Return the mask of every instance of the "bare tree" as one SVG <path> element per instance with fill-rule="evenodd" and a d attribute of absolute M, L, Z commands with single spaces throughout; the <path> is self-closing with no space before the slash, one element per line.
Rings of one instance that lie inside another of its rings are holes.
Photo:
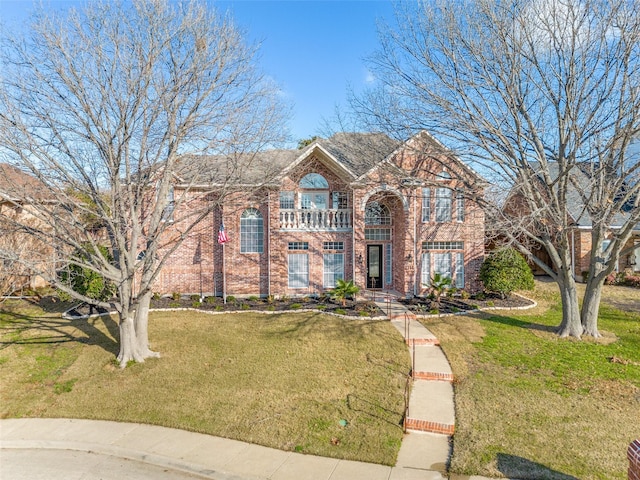
<path fill-rule="evenodd" d="M 142 0 L 127 4 L 111 2 L 92 3 L 80 11 L 73 9 L 60 18 L 41 11 L 34 19 L 27 38 L 6 35 L 2 40 L 0 106 L 0 154 L 4 160 L 34 175 L 57 201 L 49 204 L 28 199 L 40 227 L 33 228 L 3 216 L 1 220 L 52 246 L 54 260 L 21 258 L 54 285 L 81 300 L 118 311 L 120 330 L 119 365 L 159 355 L 149 348 L 147 321 L 152 286 L 166 260 L 212 208 L 221 202 L 258 151 L 283 139 L 287 109 L 280 102 L 277 90 L 256 68 L 256 46 L 248 46 L 230 20 L 196 1 L 171 5 L 165 0 Z M 74 292 L 56 276 L 56 270 L 70 262 L 95 271 L 117 287 L 116 299 L 100 303 Z M 211 163 L 202 176 L 188 159 L 200 154 L 214 154 L 221 168 L 213 175 Z M 107 245 L 112 261 L 101 253 L 100 245 Z M 216 188 L 207 188 L 215 178 Z M 189 175 L 180 175 L 188 167 Z"/>
<path fill-rule="evenodd" d="M 405 135 L 423 128 L 435 133 L 447 146 L 472 162 L 496 186 L 519 193 L 520 215 L 508 216 L 495 205 L 485 205 L 500 226 L 500 232 L 558 283 L 564 311 L 559 335 L 580 337 L 583 332 L 571 255 L 572 197 L 577 195 L 594 226 L 593 242 L 595 254 L 608 230 L 620 220 L 606 254 L 593 255 L 597 259 L 590 272 L 588 291 L 591 296 L 582 312 L 587 334 L 598 335 L 594 323 L 602 280 L 611 269 L 634 225 L 638 222 L 638 164 L 629 158 L 628 146 L 640 128 L 640 23 L 637 0 L 570 0 L 497 2 L 486 0 L 475 2 L 422 1 L 417 4 L 399 3 L 396 27 L 381 30 L 381 50 L 369 60 L 371 70 L 376 74 L 378 86 L 352 101 L 352 105 L 371 127 Z M 546 248 L 552 264 L 551 268 L 533 255 L 535 245 Z"/>

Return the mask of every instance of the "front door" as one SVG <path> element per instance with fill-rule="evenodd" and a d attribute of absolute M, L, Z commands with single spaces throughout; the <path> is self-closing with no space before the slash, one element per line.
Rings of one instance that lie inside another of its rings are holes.
<path fill-rule="evenodd" d="M 372 289 L 381 289 L 383 286 L 383 273 L 382 250 L 382 245 L 367 245 L 367 288 Z"/>

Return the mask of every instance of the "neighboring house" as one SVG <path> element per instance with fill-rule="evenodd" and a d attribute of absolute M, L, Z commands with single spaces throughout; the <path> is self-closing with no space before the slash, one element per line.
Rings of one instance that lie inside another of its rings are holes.
<path fill-rule="evenodd" d="M 41 277 L 34 275 L 25 262 L 18 262 L 17 257 L 25 260 L 38 258 L 45 259 L 51 255 L 51 248 L 27 234 L 20 231 L 16 224 L 35 227 L 41 225 L 30 206 L 35 202 L 50 202 L 55 200 L 46 195 L 47 190 L 38 179 L 8 164 L 0 163 L 0 286 L 4 293 L 26 287 L 35 288 L 45 286 L 46 282 Z"/>
<path fill-rule="evenodd" d="M 590 188 L 588 168 L 576 168 L 572 175 L 574 180 L 570 183 L 567 195 L 567 203 L 572 229 L 569 238 L 571 253 L 571 258 L 575 279 L 582 280 L 589 268 L 592 245 L 592 223 L 581 195 L 579 191 L 588 192 Z M 632 236 L 623 248 L 621 257 L 616 267 L 617 271 L 626 271 L 640 272 L 640 222 L 634 228 Z M 502 210 L 510 215 L 524 215 L 526 208 L 516 189 L 508 195 Z M 617 213 L 608 227 L 611 234 L 615 233 L 627 220 L 632 206 L 626 205 Z M 549 255 L 544 247 L 540 246 L 532 249 L 535 256 L 548 266 L 553 267 Z M 540 267 L 531 262 L 529 262 L 535 275 L 544 275 L 545 273 Z M 552 178 L 557 177 L 557 171 L 552 163 L 548 167 Z M 606 250 L 609 240 L 605 240 L 601 250 Z M 538 164 L 532 163 L 532 169 L 536 169 Z"/>
<path fill-rule="evenodd" d="M 410 296 L 427 293 L 431 276 L 438 272 L 451 277 L 455 287 L 473 292 L 481 288 L 478 274 L 484 253 L 484 213 L 475 200 L 483 195 L 485 181 L 424 131 L 402 144 L 380 134 L 338 134 L 328 139 L 317 139 L 301 150 L 274 150 L 260 153 L 243 173 L 240 187 L 227 194 L 222 206 L 207 216 L 167 261 L 156 283 L 155 291 L 165 294 L 173 292 L 212 295 L 259 295 L 292 296 L 317 294 L 334 287 L 337 279 L 353 280 L 359 287 Z M 174 190 L 192 182 L 188 172 L 211 171 L 211 183 L 193 188 L 215 191 L 217 177 L 225 175 L 224 158 L 210 157 L 188 157 Z M 223 220 L 228 243 L 220 244 L 217 237 Z"/>

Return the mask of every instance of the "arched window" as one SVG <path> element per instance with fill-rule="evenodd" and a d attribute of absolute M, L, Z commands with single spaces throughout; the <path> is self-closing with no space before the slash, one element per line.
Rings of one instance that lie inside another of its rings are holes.
<path fill-rule="evenodd" d="M 390 212 L 387 206 L 376 201 L 374 201 L 367 204 L 365 211 L 365 225 L 391 225 L 391 217 Z"/>
<path fill-rule="evenodd" d="M 329 209 L 329 185 L 326 179 L 321 175 L 317 173 L 311 173 L 304 176 L 301 180 L 299 185 L 301 190 L 299 197 L 301 209 L 324 210 Z"/>
<path fill-rule="evenodd" d="M 309 173 L 302 178 L 300 182 L 300 188 L 305 189 L 329 189 L 329 185 L 326 179 L 321 175 L 317 173 Z"/>
<path fill-rule="evenodd" d="M 451 176 L 447 171 L 443 170 L 437 175 L 437 179 L 440 180 L 449 180 L 452 178 Z"/>
<path fill-rule="evenodd" d="M 240 233 L 241 253 L 263 253 L 263 231 L 264 231 L 262 214 L 257 209 L 251 208 L 244 211 L 241 216 L 240 223 Z"/>

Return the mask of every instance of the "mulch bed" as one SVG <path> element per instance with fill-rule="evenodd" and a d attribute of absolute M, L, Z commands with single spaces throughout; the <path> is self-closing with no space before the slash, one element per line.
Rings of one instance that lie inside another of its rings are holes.
<path fill-rule="evenodd" d="M 439 306 L 435 300 L 425 297 L 417 297 L 399 301 L 403 304 L 411 311 L 417 314 L 449 314 L 488 308 L 517 308 L 531 306 L 534 302 L 525 298 L 512 294 L 503 299 L 497 294 L 485 293 L 464 299 L 460 297 L 441 297 Z"/>

